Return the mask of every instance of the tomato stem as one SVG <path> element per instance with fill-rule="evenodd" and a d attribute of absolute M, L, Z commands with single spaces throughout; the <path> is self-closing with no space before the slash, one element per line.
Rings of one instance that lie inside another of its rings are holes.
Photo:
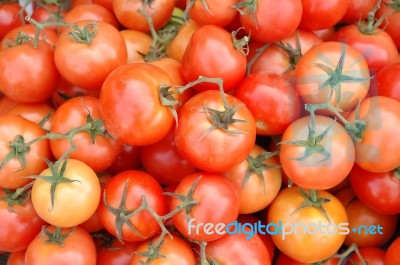
<path fill-rule="evenodd" d="M 33 181 L 24 186 L 16 189 L 16 191 L 12 194 L 11 198 L 14 200 L 15 200 L 22 196 L 27 190 L 31 189 L 34 183 Z"/>
<path fill-rule="evenodd" d="M 235 31 L 234 30 L 231 34 L 232 40 L 233 45 L 237 51 L 239 51 L 242 55 L 247 56 L 249 52 L 249 40 L 250 40 L 249 36 L 246 35 L 238 40 L 236 37 L 239 31 L 244 30 L 244 27 L 240 27 L 240 28 Z"/>
<path fill-rule="evenodd" d="M 347 250 L 340 254 L 338 254 L 333 257 L 338 258 L 339 258 L 339 260 L 337 264 L 339 265 L 343 264 L 344 261 L 349 257 L 351 253 L 355 252 L 361 262 L 361 264 L 359 265 L 367 265 L 369 264 L 365 261 L 360 253 L 358 248 L 356 244 L 354 243 L 352 243 L 352 244 Z"/>

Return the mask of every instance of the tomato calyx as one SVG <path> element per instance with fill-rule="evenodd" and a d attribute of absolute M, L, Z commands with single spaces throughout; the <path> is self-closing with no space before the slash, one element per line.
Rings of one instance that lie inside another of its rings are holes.
<path fill-rule="evenodd" d="M 244 56 L 247 56 L 249 52 L 249 40 L 250 40 L 249 36 L 246 35 L 238 40 L 236 37 L 239 32 L 245 28 L 241 27 L 240 28 L 235 31 L 234 31 L 231 33 L 232 41 L 234 48 L 238 51 Z"/>
<path fill-rule="evenodd" d="M 256 174 L 262 183 L 262 184 L 264 188 L 264 194 L 266 191 L 265 185 L 266 186 L 264 175 L 264 171 L 275 168 L 279 168 L 282 166 L 278 165 L 270 165 L 263 163 L 267 160 L 279 154 L 279 150 L 275 152 L 265 152 L 255 157 L 254 157 L 250 155 L 246 158 L 248 165 L 248 167 L 245 174 L 242 186 L 242 190 L 243 189 L 247 182 L 251 176 L 251 175 Z"/>
<path fill-rule="evenodd" d="M 76 227 L 75 227 L 70 231 L 66 233 L 62 233 L 61 229 L 60 227 L 56 227 L 54 231 L 55 232 L 52 232 L 46 229 L 46 227 L 43 227 L 41 232 L 41 236 L 42 234 L 43 238 L 47 238 L 45 241 L 46 243 L 51 244 L 55 244 L 62 247 L 64 246 L 64 240 L 71 236 L 76 230 Z"/>
<path fill-rule="evenodd" d="M 147 249 L 147 251 L 141 252 L 137 252 L 135 253 L 147 259 L 145 261 L 141 261 L 141 264 L 146 265 L 147 265 L 151 264 L 154 260 L 159 259 L 165 259 L 166 257 L 165 255 L 160 253 L 161 248 L 162 248 L 165 241 L 164 238 L 160 238 L 162 239 L 155 242 L 150 243 Z"/>
<path fill-rule="evenodd" d="M 25 33 L 21 31 L 22 32 L 19 32 L 13 41 L 9 40 L 10 39 L 5 40 L 5 46 L 9 48 L 19 46 L 23 44 L 33 40 L 33 38 Z"/>
<path fill-rule="evenodd" d="M 378 0 L 375 6 L 368 14 L 366 21 L 361 21 L 357 23 L 358 28 L 363 34 L 368 35 L 372 35 L 377 33 L 378 28 L 383 22 L 386 18 L 386 14 L 382 15 L 377 21 L 375 17 L 375 16 L 377 12 L 380 8 L 382 0 Z"/>
<path fill-rule="evenodd" d="M 325 203 L 329 203 L 330 202 L 330 198 L 319 198 L 318 195 L 318 191 L 316 190 L 310 190 L 309 194 L 306 192 L 300 187 L 299 186 L 299 190 L 305 200 L 301 205 L 290 214 L 291 215 L 302 209 L 309 207 L 313 207 L 320 210 L 328 221 L 331 222 L 329 216 L 323 206 Z"/>
<path fill-rule="evenodd" d="M 249 15 L 249 14 L 251 15 L 257 29 L 258 27 L 258 25 L 256 17 L 257 6 L 258 0 L 244 0 L 240 2 L 239 2 L 233 6 L 236 10 L 237 9 L 241 16 Z"/>
<path fill-rule="evenodd" d="M 278 42 L 273 44 L 284 50 L 287 54 L 289 58 L 289 65 L 288 69 L 285 70 L 285 73 L 290 72 L 288 71 L 294 70 L 298 62 L 302 56 L 300 38 L 299 40 L 298 31 L 296 31 L 295 35 L 295 39 L 296 47 L 291 47 L 293 46 L 289 43 Z"/>
<path fill-rule="evenodd" d="M 390 2 L 385 2 L 384 4 L 388 6 L 394 10 L 395 11 L 400 11 L 400 1 L 398 0 L 393 0 Z"/>
<path fill-rule="evenodd" d="M 13 208 L 14 205 L 22 205 L 26 203 L 30 196 L 30 189 L 34 183 L 32 182 L 23 187 L 19 188 L 14 191 L 9 189 L 2 188 L 3 193 L 4 191 L 4 196 L 0 197 L 0 201 L 2 201 L 7 203 L 7 208 L 9 212 L 15 212 Z"/>
<path fill-rule="evenodd" d="M 21 135 L 17 135 L 14 141 L 10 141 L 9 143 L 10 151 L 4 158 L 1 162 L 0 165 L 0 169 L 4 167 L 7 163 L 13 159 L 17 159 L 20 162 L 21 166 L 21 170 L 25 169 L 25 168 L 27 164 L 26 155 L 30 150 L 30 143 L 26 143 L 24 137 Z"/>

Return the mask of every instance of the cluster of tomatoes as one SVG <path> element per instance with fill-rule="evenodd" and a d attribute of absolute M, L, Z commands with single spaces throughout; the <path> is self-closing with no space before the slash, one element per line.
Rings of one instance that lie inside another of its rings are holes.
<path fill-rule="evenodd" d="M 175 265 L 360 264 L 400 265 L 400 239 L 398 230 L 400 205 L 400 0 L 187 0 L 94 0 L 46 1 L 0 1 L 0 251 L 9 256 L 7 264 L 44 265 L 48 264 L 103 265 L 171 264 Z"/>

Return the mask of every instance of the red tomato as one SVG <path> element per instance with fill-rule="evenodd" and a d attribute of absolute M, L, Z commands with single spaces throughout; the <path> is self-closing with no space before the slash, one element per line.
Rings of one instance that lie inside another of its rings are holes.
<path fill-rule="evenodd" d="M 387 250 L 385 255 L 384 262 L 385 265 L 395 265 L 400 264 L 400 236 L 398 236 L 390 245 Z"/>
<path fill-rule="evenodd" d="M 251 113 L 245 105 L 238 99 L 227 94 L 225 96 L 230 107 L 224 106 L 224 102 L 219 91 L 209 90 L 198 94 L 194 96 L 180 108 L 178 115 L 178 124 L 175 129 L 175 138 L 176 146 L 181 155 L 186 159 L 194 166 L 202 170 L 210 172 L 223 172 L 228 170 L 233 166 L 238 164 L 244 160 L 250 152 L 255 142 L 256 132 L 256 127 L 254 119 Z M 246 122 L 237 122 L 239 119 Z"/>
<path fill-rule="evenodd" d="M 102 247 L 97 250 L 97 265 L 130 265 L 133 256 L 139 244 L 127 241 L 123 243 L 119 242 L 118 240 L 114 240 L 114 241 L 111 245 Z"/>
<path fill-rule="evenodd" d="M 21 250 L 23 251 L 19 251 L 10 253 L 10 254 L 7 261 L 7 265 L 25 265 L 25 254 L 26 250 Z"/>
<path fill-rule="evenodd" d="M 127 55 L 128 57 L 127 62 L 130 63 L 143 59 L 143 55 L 148 53 L 149 51 L 150 46 L 152 42 L 152 38 L 147 34 L 143 32 L 136 30 L 123 30 L 119 32 L 121 33 L 121 34 L 124 39 L 127 49 Z"/>
<path fill-rule="evenodd" d="M 107 131 L 118 141 L 124 144 L 139 146 L 153 144 L 164 138 L 172 128 L 174 124 L 174 118 L 170 109 L 162 104 L 160 100 L 160 85 L 171 85 L 171 80 L 166 72 L 155 66 L 145 63 L 134 63 L 122 66 L 109 75 L 102 88 L 100 98 L 101 114 Z"/>
<path fill-rule="evenodd" d="M 122 172 L 110 179 L 104 188 L 103 198 L 98 210 L 101 222 L 107 231 L 120 240 L 133 242 L 144 241 L 150 238 L 161 231 L 161 229 L 155 218 L 146 209 L 132 216 L 128 215 L 138 209 L 145 198 L 148 205 L 157 215 L 161 216 L 167 213 L 167 207 L 161 186 L 152 176 L 142 171 L 130 170 Z"/>
<path fill-rule="evenodd" d="M 280 1 L 268 0 L 262 1 L 251 1 L 250 4 L 244 6 L 240 11 L 242 14 L 240 21 L 246 32 L 252 36 L 250 37 L 261 42 L 273 42 L 280 41 L 292 35 L 298 27 L 301 20 L 302 12 L 303 10 L 301 0 L 282 0 Z"/>
<path fill-rule="evenodd" d="M 7 114 L 8 114 L 9 111 L 19 103 L 5 96 L 1 96 L 0 101 L 0 116 Z"/>
<path fill-rule="evenodd" d="M 368 14 L 375 6 L 377 2 L 377 0 L 349 0 L 349 5 L 347 10 L 341 21 L 346 22 L 358 22 L 363 20 L 367 18 Z"/>
<path fill-rule="evenodd" d="M 123 145 L 122 150 L 119 155 L 114 162 L 107 170 L 110 173 L 115 175 L 121 172 L 126 170 L 139 169 L 141 165 L 140 156 L 140 147 L 133 146 L 129 145 Z"/>
<path fill-rule="evenodd" d="M 24 19 L 27 14 L 26 13 L 18 3 L 9 2 L 5 2 L 0 4 L 0 40 L 11 30 L 23 24 L 24 23 Z M 22 11 L 21 15 L 18 13 Z"/>
<path fill-rule="evenodd" d="M 277 135 L 282 134 L 289 125 L 300 117 L 300 102 L 292 85 L 280 75 L 269 72 L 258 72 L 245 77 L 239 86 L 235 89 L 234 96 L 244 102 L 254 116 L 256 123 L 257 135 Z"/>
<path fill-rule="evenodd" d="M 89 21 L 81 21 L 76 24 L 83 32 L 79 34 L 83 41 L 79 41 L 71 36 L 77 34 L 77 30 L 69 29 L 62 33 L 57 41 L 54 53 L 54 60 L 58 70 L 63 78 L 73 84 L 86 89 L 100 90 L 104 81 L 111 72 L 119 66 L 126 64 L 127 60 L 127 54 L 125 42 L 118 30 L 108 23 L 99 21 L 95 22 Z"/>
<path fill-rule="evenodd" d="M 59 75 L 54 62 L 54 50 L 52 46 L 46 42 L 39 40 L 37 47 L 35 49 L 32 40 L 19 45 L 4 49 L 0 54 L 0 67 L 2 70 L 0 73 L 0 91 L 8 97 L 18 102 L 25 103 L 33 103 L 42 102 L 50 98 L 56 89 L 59 81 Z"/>
<path fill-rule="evenodd" d="M 343 18 L 347 11 L 349 6 L 350 0 L 332 0 L 328 1 L 322 0 L 302 0 L 303 11 L 299 28 L 306 30 L 319 30 L 329 28 L 333 26 L 339 22 Z M 282 15 L 279 12 L 278 15 Z"/>
<path fill-rule="evenodd" d="M 191 240 L 202 241 L 212 241 L 222 237 L 226 233 L 225 228 L 221 228 L 221 224 L 227 225 L 237 219 L 239 212 L 239 197 L 233 185 L 226 179 L 220 175 L 211 173 L 199 172 L 187 176 L 183 178 L 176 188 L 174 193 L 186 196 L 185 201 L 177 197 L 173 196 L 170 202 L 170 210 L 182 209 L 172 217 L 173 224 L 179 231 L 183 235 Z M 211 225 L 215 230 L 209 229 Z"/>
<path fill-rule="evenodd" d="M 364 169 L 373 172 L 385 172 L 393 170 L 399 166 L 400 156 L 400 152 L 396 152 L 400 147 L 400 139 L 396 137 L 394 139 L 392 135 L 400 135 L 400 102 L 391 98 L 378 96 L 369 98 L 361 102 L 359 109 L 359 118 L 366 122 L 366 126 L 365 130 L 362 134 L 358 135 L 362 140 L 355 144 L 356 156 L 356 163 Z M 355 122 L 356 113 L 354 110 L 347 118 L 350 122 Z"/>
<path fill-rule="evenodd" d="M 384 265 L 384 263 L 385 251 L 382 249 L 374 247 L 365 247 L 363 248 L 359 248 L 359 253 L 362 257 L 364 262 L 369 265 Z M 361 264 L 361 261 L 358 256 L 357 253 L 353 253 L 349 258 L 347 265 L 360 264 Z"/>
<path fill-rule="evenodd" d="M 96 4 L 100 5 L 106 8 L 112 13 L 114 13 L 113 6 L 113 0 L 93 0 L 93 3 Z"/>
<path fill-rule="evenodd" d="M 39 125 L 44 129 L 48 131 L 51 127 L 53 116 L 55 111 L 53 107 L 46 103 L 19 103 L 8 112 L 8 114 L 19 115 Z"/>
<path fill-rule="evenodd" d="M 396 62 L 396 63 L 391 64 L 384 67 L 380 69 L 377 73 L 376 78 L 377 78 L 378 94 L 380 96 L 384 96 L 393 98 L 397 100 L 398 101 L 400 101 L 400 77 L 398 73 L 399 73 L 400 69 L 400 62 Z"/>
<path fill-rule="evenodd" d="M 381 18 L 384 14 L 386 16 L 382 23 L 380 27 L 386 31 L 392 38 L 396 44 L 397 48 L 400 48 L 400 31 L 398 30 L 400 26 L 400 9 L 399 5 L 397 1 L 385 0 L 383 1 L 382 2 L 381 7 L 378 11 L 377 14 L 377 18 Z"/>
<path fill-rule="evenodd" d="M 233 6 L 239 2 L 239 0 L 234 0 L 214 1 L 206 0 L 204 1 L 194 1 L 193 6 L 189 10 L 189 14 L 190 18 L 194 20 L 198 25 L 214 25 L 224 27 L 231 23 L 234 18 L 235 18 L 238 11 Z M 190 2 L 190 0 L 187 0 L 187 6 Z"/>
<path fill-rule="evenodd" d="M 26 251 L 25 260 L 26 265 L 52 265 L 56 264 L 63 265 L 69 264 L 82 265 L 96 265 L 96 248 L 94 242 L 89 233 L 80 227 L 59 229 L 49 225 L 42 230 L 31 243 Z M 52 239 L 51 244 L 47 241 Z"/>
<path fill-rule="evenodd" d="M 87 4 L 79 5 L 71 9 L 65 13 L 63 18 L 66 23 L 74 24 L 80 21 L 88 20 L 93 21 L 99 21 L 106 22 L 115 27 L 115 28 L 119 28 L 119 25 L 113 13 L 112 13 L 106 8 L 100 5 L 94 3 L 92 4 Z"/>
<path fill-rule="evenodd" d="M 189 42 L 193 34 L 198 28 L 199 27 L 194 20 L 190 19 L 188 21 L 181 26 L 176 36 L 170 43 L 167 49 L 167 56 L 181 62 L 186 49 Z"/>

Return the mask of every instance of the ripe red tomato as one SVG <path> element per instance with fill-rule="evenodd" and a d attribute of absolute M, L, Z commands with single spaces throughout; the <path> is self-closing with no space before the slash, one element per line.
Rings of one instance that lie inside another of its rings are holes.
<path fill-rule="evenodd" d="M 104 246 L 97 250 L 97 265 L 130 265 L 133 256 L 139 244 L 127 241 L 123 243 L 119 242 L 118 240 L 114 240 L 114 242 L 108 246 Z"/>
<path fill-rule="evenodd" d="M 57 264 L 96 265 L 96 248 L 94 242 L 89 233 L 80 227 L 72 228 L 64 228 L 57 232 L 56 228 L 52 226 L 42 228 L 44 229 L 39 233 L 26 250 L 25 259 L 25 265 L 52 265 Z M 52 239 L 53 241 L 47 242 Z"/>
<path fill-rule="evenodd" d="M 400 250 L 399 252 L 400 246 L 400 236 L 398 236 L 390 245 L 387 250 L 385 255 L 384 262 L 385 265 L 393 265 L 400 264 Z"/>
<path fill-rule="evenodd" d="M 39 125 L 44 129 L 48 131 L 51 126 L 54 113 L 54 108 L 50 105 L 46 103 L 19 103 L 10 110 L 8 114 L 18 115 L 23 117 Z"/>
<path fill-rule="evenodd" d="M 240 22 L 247 33 L 251 35 L 251 38 L 261 42 L 275 42 L 280 41 L 292 35 L 298 27 L 300 23 L 303 9 L 301 0 L 284 0 L 280 1 L 267 0 L 263 1 L 258 1 L 252 2 L 248 5 L 243 7 L 240 12 L 243 13 L 240 18 Z"/>
<path fill-rule="evenodd" d="M 101 21 L 106 22 L 118 29 L 119 28 L 119 24 L 113 13 L 112 13 L 106 8 L 101 5 L 92 3 L 93 4 L 85 4 L 74 7 L 64 14 L 63 18 L 66 23 L 74 24 L 80 21 L 88 20 L 93 21 Z"/>
<path fill-rule="evenodd" d="M 213 1 L 208 0 L 204 1 L 195 1 L 192 7 L 190 8 L 189 13 L 190 18 L 194 20 L 198 25 L 214 25 L 224 27 L 231 23 L 236 16 L 238 12 L 233 6 L 239 2 L 239 0 L 235 0 Z M 186 0 L 187 4 L 189 4 L 191 0 Z"/>
<path fill-rule="evenodd" d="M 127 170 L 138 169 L 141 167 L 140 154 L 140 147 L 133 146 L 129 145 L 123 145 L 122 151 L 121 151 L 119 155 L 114 162 L 107 170 L 107 172 L 111 172 L 110 173 L 115 175 L 123 171 Z"/>
<path fill-rule="evenodd" d="M 378 91 L 378 95 L 380 96 L 384 96 L 393 98 L 397 100 L 398 101 L 400 101 L 400 77 L 398 74 L 400 70 L 400 62 L 396 62 L 396 63 L 391 64 L 384 67 L 379 70 L 376 75 Z"/>
<path fill-rule="evenodd" d="M 12 29 L 22 25 L 24 21 L 25 16 L 27 15 L 26 13 L 18 3 L 14 2 L 5 2 L 0 4 L 0 40 Z M 20 14 L 18 13 L 23 12 Z"/>
<path fill-rule="evenodd" d="M 7 265 L 25 265 L 25 254 L 26 250 L 22 250 L 22 251 L 11 252 L 9 256 L 7 261 Z"/>
<path fill-rule="evenodd" d="M 143 59 L 143 55 L 148 53 L 149 51 L 150 46 L 152 42 L 152 38 L 147 34 L 143 32 L 136 30 L 123 30 L 119 32 L 121 33 L 121 34 L 124 39 L 127 49 L 127 57 L 128 55 L 127 63 L 132 63 L 136 61 L 141 60 Z"/>
<path fill-rule="evenodd" d="M 396 44 L 397 48 L 400 48 L 400 32 L 398 29 L 400 26 L 400 9 L 398 3 L 398 2 L 390 0 L 384 0 L 380 6 L 380 8 L 377 13 L 377 18 L 381 18 L 384 14 L 385 16 L 385 20 L 384 18 L 383 22 L 380 27 L 386 31 L 392 38 Z"/>
<path fill-rule="evenodd" d="M 347 10 L 341 21 L 346 22 L 358 22 L 363 20 L 367 18 L 368 14 L 375 6 L 377 2 L 377 0 L 349 0 L 349 5 Z"/>
<path fill-rule="evenodd" d="M 212 241 L 222 237 L 226 233 L 225 229 L 221 229 L 221 223 L 226 225 L 236 220 L 239 213 L 239 197 L 233 185 L 226 179 L 220 175 L 211 173 L 199 172 L 189 175 L 183 178 L 176 188 L 174 193 L 188 197 L 183 201 L 174 195 L 170 201 L 170 209 L 171 211 L 179 207 L 190 207 L 187 209 L 183 209 L 173 216 L 172 219 L 174 225 L 182 235 L 192 240 L 201 241 Z M 215 228 L 209 232 L 205 230 L 210 228 L 210 224 Z M 187 205 L 188 201 L 192 203 L 197 202 L 197 204 Z"/>
<path fill-rule="evenodd" d="M 223 172 L 228 170 L 233 166 L 238 164 L 244 160 L 250 152 L 255 142 L 256 132 L 256 127 L 254 119 L 251 113 L 245 105 L 238 99 L 227 94 L 225 96 L 230 107 L 225 106 L 220 92 L 213 90 L 209 90 L 200 93 L 194 96 L 179 109 L 178 116 L 178 124 L 175 128 L 175 138 L 176 146 L 181 155 L 197 168 L 209 172 Z M 243 122 L 236 122 L 241 119 Z"/>
<path fill-rule="evenodd" d="M 79 41 L 71 35 L 76 36 L 77 32 L 73 29 L 69 29 L 65 31 L 59 36 L 54 53 L 54 60 L 58 70 L 63 78 L 73 84 L 86 89 L 100 90 L 104 81 L 113 70 L 122 65 L 126 64 L 127 60 L 127 54 L 125 42 L 118 30 L 108 23 L 99 21 L 95 22 L 91 21 L 82 21 L 75 24 L 84 32 L 79 33 L 79 39 L 84 39 Z"/>
<path fill-rule="evenodd" d="M 359 253 L 362 257 L 364 262 L 369 265 L 382 265 L 384 264 L 385 250 L 375 247 L 366 247 L 362 248 L 359 248 Z M 361 264 L 361 261 L 357 253 L 353 253 L 349 258 L 348 262 L 345 264 L 350 265 L 357 264 Z"/>

